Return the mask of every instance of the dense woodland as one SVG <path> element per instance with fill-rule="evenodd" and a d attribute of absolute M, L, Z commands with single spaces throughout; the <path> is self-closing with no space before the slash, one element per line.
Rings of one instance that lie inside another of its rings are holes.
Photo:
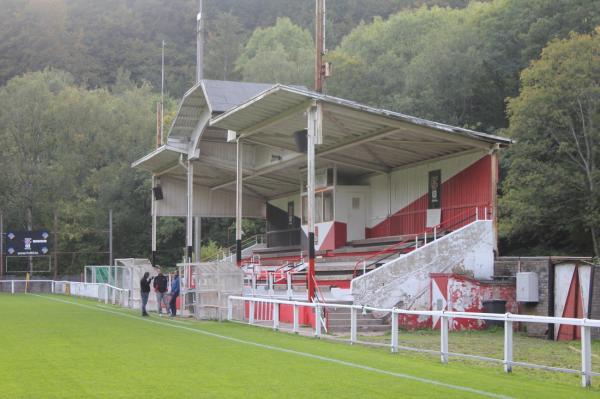
<path fill-rule="evenodd" d="M 500 0 L 472 2 L 465 0 L 336 0 L 327 2 L 327 59 L 333 63 L 333 75 L 327 82 L 327 93 L 417 116 L 515 138 L 519 143 L 503 153 L 500 226 L 502 254 L 555 254 L 600 255 L 599 145 L 600 139 L 600 12 L 597 0 Z M 115 257 L 149 257 L 150 247 L 150 183 L 148 174 L 129 168 L 132 161 L 151 150 L 155 132 L 155 106 L 159 92 L 161 41 L 166 41 L 167 120 L 173 116 L 178 99 L 194 83 L 196 0 L 0 0 L 0 196 L 0 206 L 6 227 L 17 229 L 51 227 L 56 213 L 59 227 L 59 265 L 62 272 L 78 272 L 83 264 L 106 263 L 108 210 L 114 209 Z M 206 30 L 205 74 L 206 78 L 303 84 L 312 87 L 314 0 L 205 0 Z M 172 264 L 182 257 L 184 231 L 181 219 L 163 219 L 159 225 L 160 263 Z M 211 250 L 227 244 L 231 220 L 204 221 L 203 234 Z M 247 222 L 248 236 L 261 227 L 255 223 Z"/>

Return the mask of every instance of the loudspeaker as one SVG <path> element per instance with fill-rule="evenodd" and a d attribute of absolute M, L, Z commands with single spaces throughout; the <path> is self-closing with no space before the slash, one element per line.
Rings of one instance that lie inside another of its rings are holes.
<path fill-rule="evenodd" d="M 163 194 L 162 187 L 158 185 L 153 188 L 154 198 L 156 200 L 163 200 Z"/>
<path fill-rule="evenodd" d="M 307 153 L 308 142 L 307 141 L 307 133 L 308 133 L 307 129 L 305 129 L 294 132 L 294 138 L 295 142 L 298 152 L 305 153 Z"/>

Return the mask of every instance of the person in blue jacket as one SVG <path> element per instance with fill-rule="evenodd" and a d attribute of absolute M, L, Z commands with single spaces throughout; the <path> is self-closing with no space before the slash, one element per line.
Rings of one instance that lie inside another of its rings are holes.
<path fill-rule="evenodd" d="M 178 295 L 179 297 L 180 289 L 180 282 L 179 273 L 180 272 L 176 271 L 171 284 L 171 297 L 169 305 L 170 305 L 170 316 L 175 318 L 176 314 L 176 302 Z"/>

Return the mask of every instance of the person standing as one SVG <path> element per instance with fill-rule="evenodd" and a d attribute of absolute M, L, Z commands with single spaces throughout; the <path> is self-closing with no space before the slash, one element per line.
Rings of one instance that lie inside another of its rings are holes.
<path fill-rule="evenodd" d="M 155 289 L 159 315 L 162 315 L 162 306 L 164 302 L 166 293 L 168 288 L 168 282 L 166 276 L 165 277 L 160 270 L 158 274 L 154 279 L 153 284 L 154 289 Z"/>
<path fill-rule="evenodd" d="M 179 273 L 180 272 L 176 271 L 171 284 L 171 289 L 170 310 L 171 310 L 170 314 L 171 318 L 176 316 L 176 302 L 178 295 L 179 297 L 180 289 L 180 282 Z"/>
<path fill-rule="evenodd" d="M 150 290 L 150 283 L 153 279 L 148 279 L 149 275 L 149 272 L 145 272 L 141 280 L 140 281 L 140 288 L 142 303 L 142 316 L 149 316 L 147 312 L 146 311 L 146 306 L 148 301 Z"/>

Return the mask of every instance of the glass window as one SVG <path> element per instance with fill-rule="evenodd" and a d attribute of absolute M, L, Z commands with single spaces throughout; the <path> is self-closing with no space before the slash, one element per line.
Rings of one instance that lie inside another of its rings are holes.
<path fill-rule="evenodd" d="M 328 191 L 323 193 L 323 220 L 324 222 L 328 222 L 333 220 L 333 191 Z"/>

